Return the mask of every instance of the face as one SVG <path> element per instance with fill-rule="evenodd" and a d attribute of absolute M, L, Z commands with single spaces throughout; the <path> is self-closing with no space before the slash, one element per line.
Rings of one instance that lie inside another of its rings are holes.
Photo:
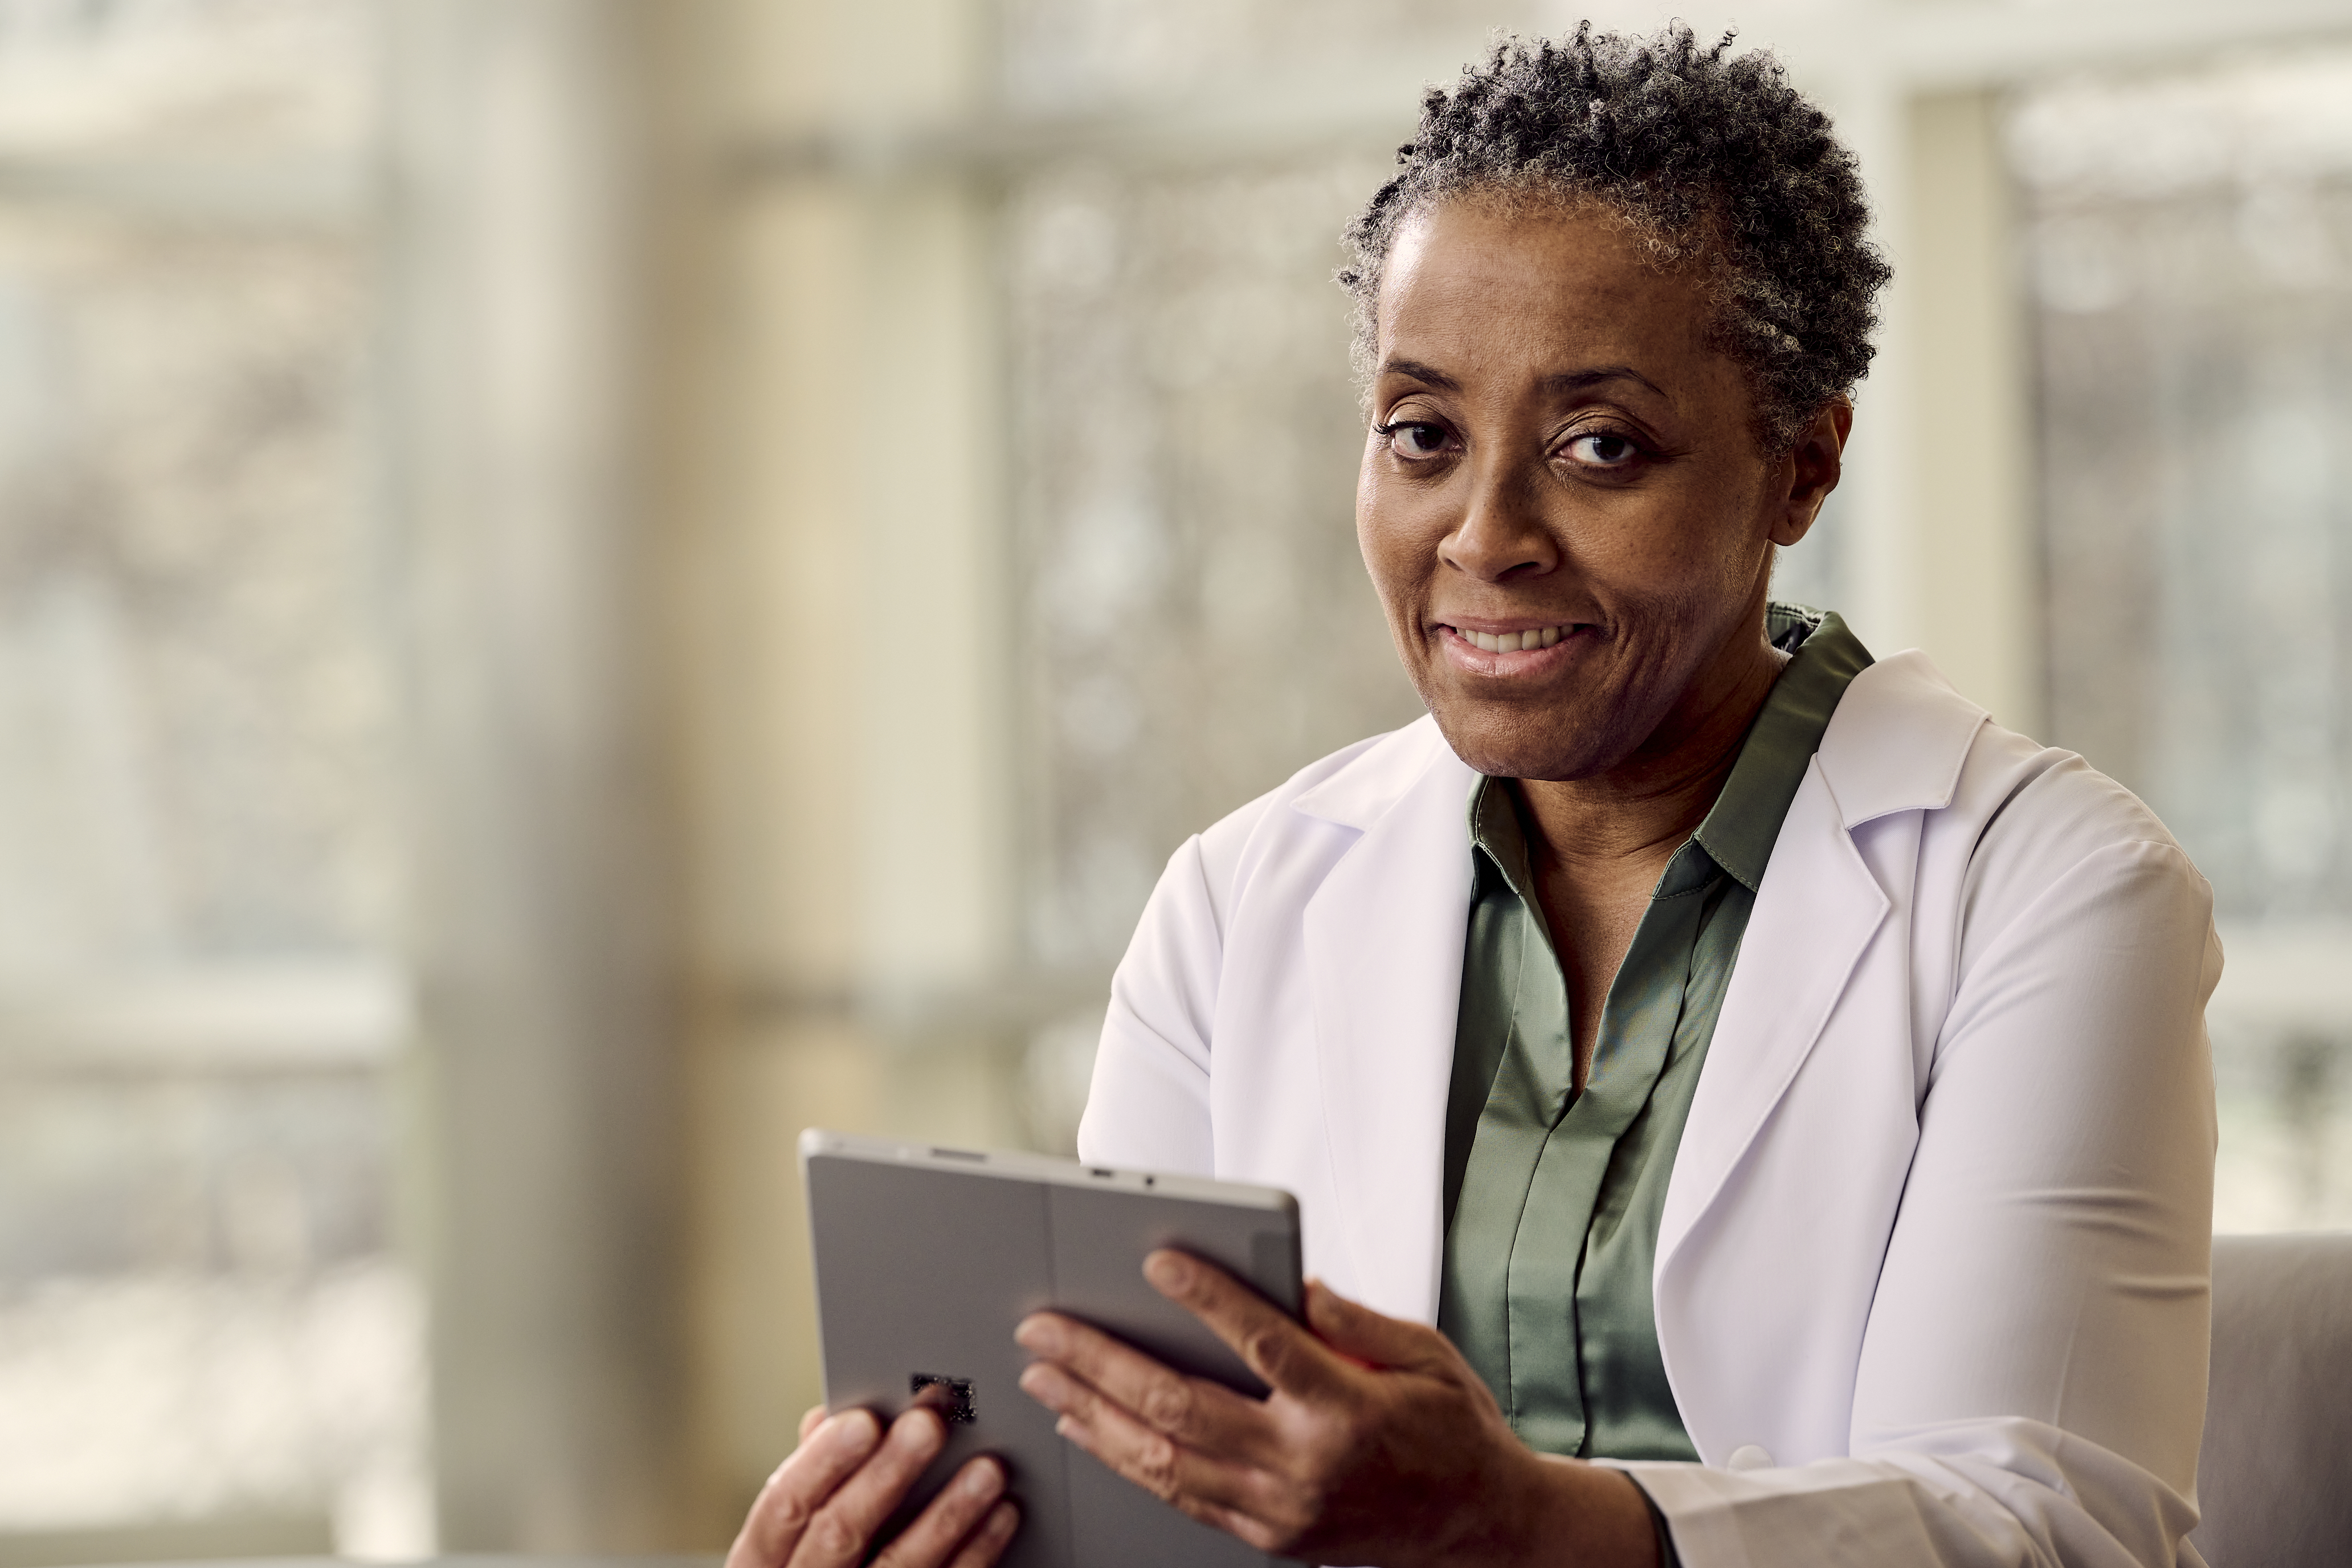
<path fill-rule="evenodd" d="M 1405 226 L 1389 256 L 1381 293 L 1372 422 L 1359 480 L 1359 539 L 1405 667 L 1455 752 L 1481 773 L 1522 778 L 1572 781 L 1602 775 L 1641 752 L 1668 748 L 1772 658 L 1761 637 L 1772 543 L 1795 543 L 1834 479 L 1845 409 L 1829 410 L 1791 458 L 1769 461 L 1752 436 L 1754 406 L 1741 367 L 1707 345 L 1707 308 L 1695 280 L 1648 263 L 1625 228 L 1593 209 L 1462 200 L 1438 206 Z"/>

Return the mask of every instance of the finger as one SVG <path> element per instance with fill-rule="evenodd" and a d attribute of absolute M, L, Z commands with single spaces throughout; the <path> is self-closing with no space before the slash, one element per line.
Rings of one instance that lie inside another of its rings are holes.
<path fill-rule="evenodd" d="M 1297 1539 L 1293 1534 L 1253 1515 L 1215 1504 L 1202 1502 L 1185 1510 L 1192 1517 L 1236 1537 L 1256 1550 L 1270 1555 L 1281 1555 Z"/>
<path fill-rule="evenodd" d="M 808 1408 L 800 1421 L 798 1431 L 798 1443 L 805 1444 L 818 1426 L 822 1425 L 828 1414 L 826 1405 L 820 1404 Z"/>
<path fill-rule="evenodd" d="M 1059 1414 L 1082 1396 L 1107 1395 L 1148 1424 L 1184 1444 L 1262 1463 L 1280 1448 L 1280 1436 L 1265 1405 L 1209 1381 L 1185 1376 L 1096 1329 L 1059 1314 L 1039 1313 L 1024 1321 L 1015 1331 L 1018 1342 L 1041 1359 L 1024 1371 L 1019 1384 L 1032 1397 Z"/>
<path fill-rule="evenodd" d="M 1005 1489 L 1003 1467 L 992 1458 L 983 1457 L 970 1461 L 877 1560 L 877 1568 L 938 1568 L 990 1513 Z"/>
<path fill-rule="evenodd" d="M 939 1416 L 926 1406 L 903 1412 L 893 1423 L 878 1447 L 814 1514 L 789 1562 L 792 1568 L 846 1568 L 862 1561 L 873 1537 L 945 1444 L 945 1428 Z"/>
<path fill-rule="evenodd" d="M 821 1507 L 882 1441 L 881 1426 L 871 1413 L 858 1408 L 822 1422 L 771 1477 L 753 1504 L 727 1559 L 727 1568 L 777 1568 L 789 1560 Z"/>
<path fill-rule="evenodd" d="M 1165 1248 L 1151 1252 L 1143 1264 L 1147 1279 L 1164 1296 L 1194 1313 L 1232 1349 L 1256 1375 L 1279 1392 L 1309 1400 L 1333 1395 L 1349 1385 L 1351 1371 L 1302 1325 L 1289 1318 L 1262 1295 L 1217 1267 L 1177 1250 Z"/>
<path fill-rule="evenodd" d="M 1226 1516 L 1249 1516 L 1264 1504 L 1265 1472 L 1254 1466 L 1203 1454 L 1181 1445 L 1097 1394 L 1079 1396 L 1056 1423 L 1056 1432 L 1156 1498 L 1208 1522 L 1222 1524 Z"/>
<path fill-rule="evenodd" d="M 999 1501 L 953 1560 L 949 1568 L 989 1568 L 998 1561 L 1013 1539 L 1020 1521 L 1018 1506 L 1007 1500 Z"/>
<path fill-rule="evenodd" d="M 1305 1289 L 1304 1314 L 1307 1324 L 1333 1351 L 1375 1367 L 1429 1372 L 1451 1371 L 1455 1357 L 1442 1335 L 1423 1325 L 1387 1317 L 1344 1297 L 1317 1280 L 1309 1280 Z"/>

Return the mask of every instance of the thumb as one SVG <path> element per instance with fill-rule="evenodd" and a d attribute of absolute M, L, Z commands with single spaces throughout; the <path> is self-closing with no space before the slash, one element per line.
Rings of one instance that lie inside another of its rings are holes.
<path fill-rule="evenodd" d="M 1370 1366 L 1416 1371 L 1437 1371 L 1452 1362 L 1449 1345 L 1433 1328 L 1386 1316 L 1343 1297 L 1318 1279 L 1306 1282 L 1305 1317 L 1308 1325 L 1334 1352 Z"/>

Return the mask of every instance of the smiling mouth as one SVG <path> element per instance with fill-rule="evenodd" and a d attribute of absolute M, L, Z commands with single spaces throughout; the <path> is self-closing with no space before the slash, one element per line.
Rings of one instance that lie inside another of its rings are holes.
<path fill-rule="evenodd" d="M 1445 623 L 1439 623 L 1440 629 L 1450 632 L 1484 652 L 1504 653 L 1552 647 L 1579 628 L 1580 623 L 1568 623 L 1512 632 L 1492 633 L 1466 629 Z"/>

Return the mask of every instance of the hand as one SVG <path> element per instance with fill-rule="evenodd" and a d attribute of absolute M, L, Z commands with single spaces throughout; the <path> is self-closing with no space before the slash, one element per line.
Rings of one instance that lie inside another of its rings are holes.
<path fill-rule="evenodd" d="M 1207 1381 L 1184 1377 L 1109 1336 L 1057 1313 L 1027 1318 L 1015 1336 L 1038 1360 L 1022 1375 L 1023 1389 L 1059 1415 L 1062 1435 L 1165 1500 L 1267 1552 L 1321 1561 L 1397 1565 L 1575 1562 L 1594 1568 L 1655 1563 L 1655 1538 L 1637 1489 L 1622 1473 L 1533 1454 L 1512 1432 L 1482 1379 L 1436 1330 L 1377 1314 L 1309 1281 L 1302 1327 L 1226 1272 L 1179 1252 L 1159 1250 L 1145 1261 L 1146 1279 L 1213 1330 L 1274 1392 L 1261 1402 Z"/>
<path fill-rule="evenodd" d="M 727 1557 L 725 1568 L 844 1568 L 865 1562 L 873 1537 L 945 1444 L 947 1429 L 936 1412 L 919 1405 L 900 1415 L 886 1432 L 873 1413 L 856 1408 L 829 1418 L 821 1405 L 803 1416 L 799 1446 L 763 1486 Z M 881 1568 L 986 1568 L 1000 1557 L 1018 1526 L 1018 1508 L 1003 1495 L 1006 1479 L 999 1461 L 984 1456 L 970 1461 L 875 1562 Z"/>

